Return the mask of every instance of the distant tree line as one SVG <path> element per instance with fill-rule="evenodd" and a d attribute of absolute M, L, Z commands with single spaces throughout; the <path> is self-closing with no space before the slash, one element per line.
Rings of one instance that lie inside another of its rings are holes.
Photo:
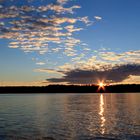
<path fill-rule="evenodd" d="M 83 86 L 77 85 L 51 85 L 39 87 L 40 86 L 20 86 L 14 87 L 16 86 L 10 87 L 12 86 L 6 87 L 0 87 L 0 91 L 1 95 L 3 93 L 98 93 L 96 92 L 103 93 L 121 93 L 140 92 L 140 84 L 124 84 L 120 85 L 113 85 L 105 86 L 103 90 L 103 88 L 99 88 L 99 86 L 95 85 L 81 85 Z"/>

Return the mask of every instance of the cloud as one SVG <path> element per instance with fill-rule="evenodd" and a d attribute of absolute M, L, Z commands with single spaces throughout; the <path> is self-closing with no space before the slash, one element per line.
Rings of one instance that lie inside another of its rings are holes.
<path fill-rule="evenodd" d="M 56 1 L 60 4 L 65 4 L 70 0 L 58 0 Z"/>
<path fill-rule="evenodd" d="M 64 28 L 69 32 L 71 32 L 80 31 L 84 29 L 82 28 L 74 28 L 74 26 L 73 25 L 69 25 Z"/>
<path fill-rule="evenodd" d="M 50 69 L 44 68 L 46 69 L 36 69 L 33 71 L 38 72 L 43 72 L 51 74 L 55 74 L 64 75 L 62 72 L 63 71 L 52 70 L 54 69 Z"/>
<path fill-rule="evenodd" d="M 79 18 L 79 22 L 80 21 L 84 22 L 87 26 L 92 25 L 93 22 L 89 20 L 88 16 L 84 16 L 86 17 Z"/>
<path fill-rule="evenodd" d="M 45 65 L 45 63 L 43 62 L 36 62 L 37 65 Z"/>
<path fill-rule="evenodd" d="M 140 64 L 140 56 L 139 58 L 140 54 L 140 50 L 131 51 L 133 50 L 129 51 L 127 51 L 122 53 L 118 53 L 109 51 L 110 52 L 106 51 L 97 53 L 100 55 L 98 55 L 101 59 L 109 62 L 110 60 L 110 63 L 114 62 L 114 63 L 118 62 L 116 63 L 135 63 Z"/>
<path fill-rule="evenodd" d="M 81 54 L 77 53 L 78 52 L 73 51 L 73 48 L 68 48 L 64 53 L 70 54 L 69 53 L 69 52 L 73 52 L 76 56 L 71 58 L 71 62 L 70 63 L 66 63 L 60 66 L 58 66 L 58 69 L 65 71 L 77 69 L 84 70 L 89 70 L 89 71 L 94 69 L 95 70 L 100 71 L 107 70 L 111 69 L 117 65 L 117 66 L 124 65 L 133 64 L 140 65 L 140 57 L 139 59 L 140 51 L 138 50 L 132 51 L 128 51 L 121 53 L 117 53 L 112 51 L 108 51 L 108 49 L 100 50 L 94 50 L 93 53 L 93 55 L 91 51 L 86 54 L 81 52 Z M 89 56 L 91 57 L 87 57 L 87 54 L 91 55 Z"/>
<path fill-rule="evenodd" d="M 123 53 L 118 53 L 110 51 L 108 51 L 107 49 L 103 50 L 93 51 L 97 54 L 87 59 L 82 60 L 80 59 L 86 55 L 84 54 L 80 56 L 80 55 L 74 58 L 72 58 L 72 61 L 74 61 L 74 64 L 71 64 L 67 63 L 63 65 L 58 67 L 59 70 L 63 72 L 64 76 L 60 78 L 55 78 L 47 79 L 47 81 L 52 82 L 64 82 L 70 84 L 86 84 L 97 83 L 98 81 L 102 81 L 102 80 L 107 83 L 118 83 L 126 81 L 132 77 L 140 76 L 140 60 L 139 56 L 140 54 L 140 50 L 121 52 Z"/>
<path fill-rule="evenodd" d="M 69 6 L 68 4 L 69 0 L 57 0 L 53 3 L 49 3 L 44 1 L 42 3 L 42 0 L 38 6 L 34 4 L 34 0 L 27 0 L 29 1 L 24 0 L 21 4 L 18 0 L 12 0 L 8 2 L 10 3 L 5 2 L 1 4 L 0 9 L 0 16 L 3 20 L 0 24 L 0 38 L 4 38 L 9 40 L 12 42 L 10 43 L 9 44 L 9 48 L 17 48 L 22 50 L 27 53 L 33 52 L 37 52 L 39 54 L 58 52 L 59 51 L 50 51 L 52 50 L 51 45 L 55 46 L 54 50 L 59 50 L 60 45 L 63 46 L 63 50 L 65 50 L 63 54 L 64 55 L 71 56 L 75 56 L 76 54 L 76 50 L 75 46 L 79 45 L 80 47 L 81 43 L 81 40 L 74 37 L 74 32 L 76 32 L 80 31 L 84 29 L 84 27 L 77 27 L 77 22 L 81 22 L 85 24 L 81 26 L 90 24 L 91 22 L 88 17 L 89 16 L 79 17 L 73 16 L 75 8 L 76 9 L 78 9 L 82 7 L 79 5 L 75 5 Z"/>
<path fill-rule="evenodd" d="M 40 12 L 49 11 L 49 10 L 57 12 L 58 14 L 62 13 L 60 14 L 69 13 L 73 14 L 74 13 L 73 10 L 76 9 L 82 8 L 80 6 L 76 5 L 73 6 L 68 8 L 63 7 L 63 5 L 61 4 L 59 5 L 55 4 L 57 5 L 53 4 L 50 4 L 46 6 L 40 6 L 39 9 Z"/>
<path fill-rule="evenodd" d="M 74 68 L 71 64 L 66 63 L 63 65 L 58 67 L 59 70 L 60 68 L 60 71 L 68 71 Z"/>
<path fill-rule="evenodd" d="M 12 45 L 8 47 L 11 48 L 15 48 L 15 49 L 20 47 L 16 45 Z"/>
<path fill-rule="evenodd" d="M 86 54 L 82 53 L 78 56 L 73 58 L 72 59 L 71 61 L 75 62 L 79 62 L 85 55 Z"/>
<path fill-rule="evenodd" d="M 100 16 L 95 16 L 93 17 L 97 20 L 102 20 L 102 17 Z"/>
<path fill-rule="evenodd" d="M 140 76 L 140 65 L 136 64 L 128 64 L 126 65 L 121 65 L 110 68 L 112 69 L 99 70 L 95 69 L 91 70 L 87 70 L 75 69 L 63 72 L 65 75 L 61 78 L 55 78 L 47 79 L 47 81 L 52 82 L 65 82 L 69 84 L 86 84 L 97 83 L 99 81 L 103 81 L 107 83 L 113 83 L 122 82 L 122 81 L 127 79 L 131 76 Z"/>

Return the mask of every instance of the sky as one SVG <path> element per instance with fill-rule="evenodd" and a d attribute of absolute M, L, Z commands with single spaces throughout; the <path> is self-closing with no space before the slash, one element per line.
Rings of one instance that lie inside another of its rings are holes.
<path fill-rule="evenodd" d="M 101 81 L 108 84 L 116 84 L 121 83 L 126 84 L 140 84 L 140 78 L 140 20 L 139 16 L 140 10 L 140 0 L 0 0 L 0 86 L 19 85 L 34 85 L 39 86 L 51 84 L 96 84 Z"/>

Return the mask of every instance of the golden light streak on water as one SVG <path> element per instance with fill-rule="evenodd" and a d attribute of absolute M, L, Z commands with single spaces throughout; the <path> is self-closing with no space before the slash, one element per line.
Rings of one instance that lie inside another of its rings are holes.
<path fill-rule="evenodd" d="M 102 93 L 100 96 L 100 108 L 99 112 L 101 123 L 100 125 L 101 129 L 101 134 L 104 134 L 105 132 L 105 121 L 106 121 L 104 113 L 104 98 Z"/>

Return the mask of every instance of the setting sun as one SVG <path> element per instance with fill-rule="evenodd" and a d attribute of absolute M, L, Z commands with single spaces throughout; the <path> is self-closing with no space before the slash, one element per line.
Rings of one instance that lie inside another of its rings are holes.
<path fill-rule="evenodd" d="M 98 84 L 100 88 L 102 88 L 106 85 L 105 84 L 101 82 Z"/>
<path fill-rule="evenodd" d="M 98 91 L 102 90 L 106 90 L 105 89 L 106 84 L 103 82 L 99 82 L 98 85 Z"/>

